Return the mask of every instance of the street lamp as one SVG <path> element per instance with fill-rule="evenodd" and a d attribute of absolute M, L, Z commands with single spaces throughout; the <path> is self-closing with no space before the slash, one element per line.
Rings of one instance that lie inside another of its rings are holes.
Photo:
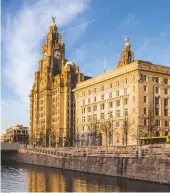
<path fill-rule="evenodd" d="M 51 135 L 49 135 L 49 149 L 51 146 Z"/>

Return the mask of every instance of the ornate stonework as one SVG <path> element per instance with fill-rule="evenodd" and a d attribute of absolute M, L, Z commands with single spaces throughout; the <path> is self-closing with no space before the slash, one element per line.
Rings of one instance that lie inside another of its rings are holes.
<path fill-rule="evenodd" d="M 161 131 L 161 135 L 165 135 L 165 131 L 170 130 L 170 67 L 153 64 L 150 62 L 139 60 L 134 60 L 134 54 L 130 49 L 130 43 L 127 41 L 121 54 L 121 59 L 118 63 L 117 68 L 109 72 L 106 72 L 83 82 L 77 84 L 74 90 L 76 98 L 76 130 L 79 137 L 79 145 L 96 145 L 96 143 L 100 145 L 124 145 L 125 137 L 123 130 L 125 123 L 129 122 L 127 142 L 128 145 L 134 145 L 139 144 L 139 137 L 147 135 L 148 129 L 148 124 L 154 124 L 152 135 L 155 135 L 157 130 Z M 150 121 L 149 112 L 152 112 L 154 116 L 154 120 Z M 100 138 L 95 134 L 96 139 L 94 140 L 93 132 L 100 134 Z M 94 130 L 94 125 L 101 129 Z M 128 122 L 125 118 L 128 113 Z M 112 126 L 108 127 L 108 121 Z M 113 132 L 109 134 L 111 127 Z"/>
<path fill-rule="evenodd" d="M 65 57 L 65 45 L 61 40 L 61 36 L 58 32 L 57 27 L 55 24 L 55 20 L 53 17 L 53 23 L 50 27 L 50 30 L 46 37 L 46 43 L 42 47 L 42 57 L 39 63 L 39 70 L 35 74 L 35 79 L 29 96 L 30 98 L 30 142 L 46 146 L 64 146 L 69 144 L 67 143 L 73 143 L 74 125 L 74 96 L 72 90 L 78 82 L 84 81 L 84 75 L 79 72 L 79 68 L 76 64 L 72 65 L 68 65 L 68 61 Z"/>
<path fill-rule="evenodd" d="M 127 38 L 125 38 L 126 44 L 125 42 L 123 53 L 122 51 L 120 58 L 120 62 L 119 60 L 117 66 L 118 68 L 126 65 L 129 64 L 134 61 L 134 54 L 131 50 L 131 46 L 129 42 L 129 39 Z"/>

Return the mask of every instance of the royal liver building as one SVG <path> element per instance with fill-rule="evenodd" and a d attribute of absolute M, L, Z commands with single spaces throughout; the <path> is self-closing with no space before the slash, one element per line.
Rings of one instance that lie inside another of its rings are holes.
<path fill-rule="evenodd" d="M 78 82 L 84 81 L 84 79 L 88 79 L 79 71 L 79 67 L 71 61 L 68 61 L 65 57 L 65 45 L 62 41 L 55 22 L 55 18 L 53 18 L 53 23 L 50 27 L 50 30 L 46 37 L 46 43 L 42 47 L 42 57 L 39 62 L 39 70 L 35 74 L 35 79 L 29 96 L 30 98 L 30 143 L 39 145 L 48 146 L 65 146 L 73 143 L 74 138 L 75 118 L 75 109 L 74 96 L 72 90 Z"/>

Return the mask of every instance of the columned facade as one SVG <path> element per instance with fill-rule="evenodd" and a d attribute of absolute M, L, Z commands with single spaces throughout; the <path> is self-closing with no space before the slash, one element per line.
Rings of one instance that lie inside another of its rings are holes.
<path fill-rule="evenodd" d="M 170 129 L 170 67 L 156 65 L 146 61 L 138 60 L 134 60 L 134 54 L 131 49 L 131 46 L 127 39 L 120 57 L 120 61 L 118 61 L 116 69 L 99 75 L 88 80 L 77 84 L 74 90 L 76 99 L 76 129 L 78 138 L 77 143 L 81 145 L 134 145 L 139 144 L 139 138 L 145 136 L 155 136 L 158 130 L 162 136 Z"/>

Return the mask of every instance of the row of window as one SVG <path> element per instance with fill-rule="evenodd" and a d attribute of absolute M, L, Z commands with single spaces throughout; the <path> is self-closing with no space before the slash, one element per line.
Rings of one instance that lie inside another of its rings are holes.
<path fill-rule="evenodd" d="M 160 111 L 159 108 L 155 107 L 154 112 L 155 115 L 159 116 L 160 115 Z M 166 108 L 164 108 L 164 116 L 168 116 L 168 109 Z M 144 108 L 144 114 L 147 115 L 148 113 L 148 109 L 146 108 Z"/>
<path fill-rule="evenodd" d="M 160 97 L 155 97 L 155 105 L 159 105 Z M 164 105 L 168 105 L 168 98 L 164 98 Z M 148 101 L 148 97 L 146 96 L 144 96 L 144 103 L 147 103 Z"/>
<path fill-rule="evenodd" d="M 100 119 L 105 119 L 105 118 L 107 114 L 103 113 L 100 113 Z M 114 116 L 119 117 L 121 116 L 120 111 L 121 110 L 116 110 L 116 115 Z M 108 117 L 111 118 L 113 117 L 113 112 L 111 111 L 108 112 Z M 128 115 L 128 110 L 126 107 L 124 110 L 124 115 Z M 97 114 L 93 115 L 93 121 L 97 121 L 97 115 L 95 115 Z M 87 119 L 88 123 L 90 121 L 92 121 L 92 117 L 90 116 L 88 116 Z M 86 116 L 83 116 L 82 119 L 83 122 L 86 122 Z"/>
<path fill-rule="evenodd" d="M 155 123 L 155 126 L 161 126 L 161 125 L 165 127 L 169 127 L 169 121 L 167 120 L 162 121 L 162 125 L 161 122 L 158 118 Z M 146 119 L 144 119 L 144 126 L 148 126 L 148 120 Z"/>
<path fill-rule="evenodd" d="M 100 109 L 103 110 L 105 109 L 105 105 L 107 105 L 103 103 L 101 104 L 100 105 Z M 111 100 L 108 104 L 108 107 L 111 108 L 113 107 L 113 103 Z M 127 105 L 128 103 L 128 98 L 125 98 L 124 101 L 124 105 Z M 120 100 L 116 100 L 116 106 L 119 107 L 120 105 Z M 93 105 L 93 109 L 93 111 L 97 111 L 97 105 Z M 92 107 L 88 106 L 90 107 L 87 107 L 87 112 L 91 112 L 91 109 Z M 82 113 L 85 113 L 85 108 L 83 108 L 82 111 Z"/>
<path fill-rule="evenodd" d="M 160 92 L 160 88 L 159 87 L 155 87 L 155 93 L 159 94 Z M 168 89 L 166 87 L 164 90 L 164 94 L 167 95 L 168 93 Z M 147 86 L 145 84 L 144 86 L 144 90 L 146 93 L 147 89 Z"/>
<path fill-rule="evenodd" d="M 97 102 L 97 97 L 95 97 L 97 96 L 93 97 L 93 102 Z M 106 99 L 104 97 L 104 95 L 105 94 L 101 95 L 101 100 L 102 100 Z M 88 99 L 88 104 L 92 103 L 91 102 L 91 98 Z M 112 93 L 109 93 L 109 98 L 112 98 Z M 85 105 L 85 100 L 82 100 L 82 105 Z M 116 97 L 119 97 L 119 90 L 116 95 Z"/>
<path fill-rule="evenodd" d="M 160 78 L 158 77 L 148 77 L 145 75 L 141 74 L 140 80 L 147 81 L 151 82 L 160 83 Z M 167 78 L 164 78 L 163 81 L 164 84 L 168 85 L 168 81 L 169 82 Z"/>
<path fill-rule="evenodd" d="M 93 89 L 87 91 L 88 95 L 90 95 L 92 93 L 96 93 L 97 92 L 97 88 L 93 88 Z M 101 86 L 100 86 L 99 90 L 102 91 L 106 90 L 105 89 L 104 85 L 103 85 Z M 115 84 L 118 88 L 120 85 L 120 81 L 116 81 Z M 108 88 L 113 88 L 113 83 L 109 83 Z M 126 77 L 123 82 L 125 84 L 129 83 L 128 82 L 128 80 Z M 82 92 L 82 96 L 85 96 L 87 94 L 84 92 Z"/>

